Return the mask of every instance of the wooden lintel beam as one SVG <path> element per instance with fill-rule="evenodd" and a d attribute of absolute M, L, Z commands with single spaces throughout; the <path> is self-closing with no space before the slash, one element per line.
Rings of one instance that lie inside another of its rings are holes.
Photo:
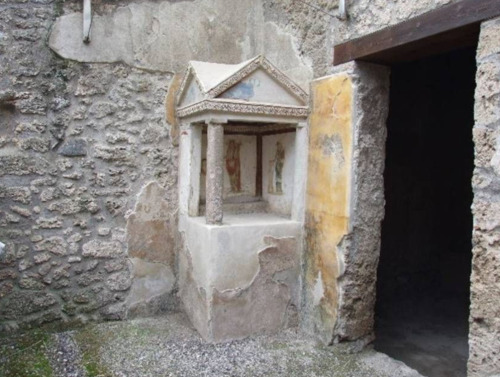
<path fill-rule="evenodd" d="M 454 30 L 465 29 L 486 20 L 500 15 L 500 0 L 462 0 L 425 13 L 398 24 L 386 28 L 365 36 L 334 46 L 334 66 L 354 60 L 369 60 L 375 56 L 380 57 L 383 52 L 391 50 L 393 54 L 399 47 L 412 44 L 439 35 L 448 33 Z"/>

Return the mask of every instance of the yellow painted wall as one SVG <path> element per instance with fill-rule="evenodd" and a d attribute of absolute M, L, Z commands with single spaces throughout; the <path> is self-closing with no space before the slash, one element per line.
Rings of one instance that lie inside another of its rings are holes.
<path fill-rule="evenodd" d="M 340 74 L 315 81 L 312 85 L 312 110 L 310 118 L 310 131 L 306 212 L 306 281 L 307 297 L 310 302 L 316 329 L 330 337 L 336 322 L 338 301 L 337 279 L 339 275 L 339 265 L 336 247 L 348 231 L 350 182 L 352 150 L 352 82 L 348 75 Z"/>

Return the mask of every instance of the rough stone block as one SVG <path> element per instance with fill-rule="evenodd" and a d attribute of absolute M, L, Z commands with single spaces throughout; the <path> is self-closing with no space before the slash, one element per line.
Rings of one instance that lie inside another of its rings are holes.
<path fill-rule="evenodd" d="M 14 279 L 17 277 L 17 273 L 13 270 L 7 269 L 4 269 L 0 270 L 0 281 L 1 281 L 9 279 Z"/>
<path fill-rule="evenodd" d="M 104 278 L 103 273 L 102 273 L 98 271 L 95 271 L 91 272 L 86 272 L 81 274 L 76 280 L 76 281 L 79 286 L 86 287 L 92 284 L 100 282 L 104 280 Z"/>
<path fill-rule="evenodd" d="M 106 282 L 107 287 L 112 291 L 122 291 L 126 290 L 131 286 L 132 282 L 132 277 L 130 271 L 127 269 L 110 275 Z"/>
<path fill-rule="evenodd" d="M 40 276 L 36 274 L 32 274 L 30 275 L 24 275 L 19 279 L 18 284 L 20 288 L 30 290 L 42 290 L 45 288 L 45 284 L 41 281 L 39 280 Z"/>
<path fill-rule="evenodd" d="M 87 212 L 94 214 L 98 212 L 100 209 L 97 203 L 94 199 L 86 197 L 79 197 L 77 198 L 69 199 L 65 199 L 60 201 L 51 203 L 48 207 L 49 210 L 53 212 L 58 212 L 62 215 L 73 215 L 78 213 Z"/>
<path fill-rule="evenodd" d="M 17 291 L 19 292 L 14 292 L 5 299 L 0 307 L 0 318 L 11 319 L 17 319 L 22 316 L 46 309 L 56 304 L 57 301 L 53 295 L 45 292 L 29 291 Z"/>
<path fill-rule="evenodd" d="M 498 42 L 498 36 L 500 33 L 500 20 L 496 19 L 497 20 L 488 21 L 483 23 L 481 29 L 481 37 L 479 40 L 477 51 L 477 59 L 480 60 L 484 59 L 492 55 L 500 53 L 500 45 Z"/>
<path fill-rule="evenodd" d="M 63 221 L 59 218 L 42 218 L 44 217 L 37 219 L 36 224 L 37 224 L 39 228 L 46 229 L 51 229 L 62 228 L 63 224 Z"/>
<path fill-rule="evenodd" d="M 43 153 L 49 151 L 50 147 L 50 140 L 47 138 L 33 137 L 29 137 L 31 138 L 27 138 L 19 140 L 18 143 L 19 148 L 23 150 L 30 150 Z"/>
<path fill-rule="evenodd" d="M 100 313 L 104 319 L 109 320 L 121 320 L 126 318 L 127 309 L 125 304 L 124 303 L 120 303 L 118 304 L 112 305 L 105 307 L 100 310 Z"/>
<path fill-rule="evenodd" d="M 45 174 L 47 170 L 47 162 L 44 160 L 30 158 L 32 157 L 17 155 L 5 155 L 0 157 L 0 176 L 9 175 L 19 176 L 26 175 L 34 174 L 41 175 Z"/>
<path fill-rule="evenodd" d="M 31 192 L 29 188 L 23 187 L 8 187 L 0 186 L 0 198 L 6 198 L 10 199 L 15 202 L 18 202 L 24 204 L 31 204 Z"/>
<path fill-rule="evenodd" d="M 11 293 L 13 291 L 14 285 L 12 282 L 2 282 L 4 283 L 0 283 L 0 299 L 4 298 L 5 297 Z"/>
<path fill-rule="evenodd" d="M 82 255 L 85 257 L 104 258 L 113 258 L 118 257 L 125 256 L 125 251 L 121 243 L 117 241 L 107 241 L 93 240 L 83 245 L 83 251 Z"/>
<path fill-rule="evenodd" d="M 45 240 L 35 245 L 35 251 L 47 251 L 57 256 L 63 256 L 67 254 L 67 244 L 63 238 L 57 236 L 53 236 L 45 239 Z"/>
<path fill-rule="evenodd" d="M 71 139 L 64 142 L 58 150 L 58 153 L 63 156 L 70 157 L 79 157 L 87 155 L 87 143 L 85 139 Z"/>

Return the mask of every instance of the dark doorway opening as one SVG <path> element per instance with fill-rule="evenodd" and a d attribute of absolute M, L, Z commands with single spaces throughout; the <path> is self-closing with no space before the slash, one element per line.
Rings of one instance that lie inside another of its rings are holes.
<path fill-rule="evenodd" d="M 465 376 L 468 351 L 469 282 L 472 256 L 471 250 L 472 218 L 471 210 L 472 196 L 473 145 L 472 136 L 475 78 L 475 48 L 461 50 L 391 67 L 390 107 L 387 128 L 385 183 L 386 213 L 382 229 L 381 253 L 378 272 L 376 312 L 376 349 L 404 362 L 424 375 L 431 377 Z"/>

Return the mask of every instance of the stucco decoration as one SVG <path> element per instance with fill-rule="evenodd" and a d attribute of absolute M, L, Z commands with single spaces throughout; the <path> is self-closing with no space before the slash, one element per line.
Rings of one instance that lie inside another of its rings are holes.
<path fill-rule="evenodd" d="M 252 59 L 239 64 L 232 65 L 194 61 L 190 62 L 180 86 L 177 102 L 177 116 L 181 118 L 211 112 L 223 112 L 272 116 L 305 117 L 309 114 L 307 105 L 308 97 L 307 93 L 285 75 L 263 56 L 257 56 Z"/>
<path fill-rule="evenodd" d="M 301 248 L 304 193 L 304 161 L 307 155 L 307 133 L 308 97 L 306 93 L 261 55 L 236 65 L 199 62 L 191 62 L 186 71 L 177 100 L 177 114 L 181 123 L 179 193 L 179 228 L 186 240 L 179 262 L 180 290 L 181 300 L 192 323 L 207 341 L 215 342 L 231 340 L 257 334 L 278 331 L 290 323 L 296 323 L 299 300 L 299 264 Z M 271 194 L 267 193 L 267 161 L 272 161 Z M 271 200 L 270 196 L 284 199 Z"/>

